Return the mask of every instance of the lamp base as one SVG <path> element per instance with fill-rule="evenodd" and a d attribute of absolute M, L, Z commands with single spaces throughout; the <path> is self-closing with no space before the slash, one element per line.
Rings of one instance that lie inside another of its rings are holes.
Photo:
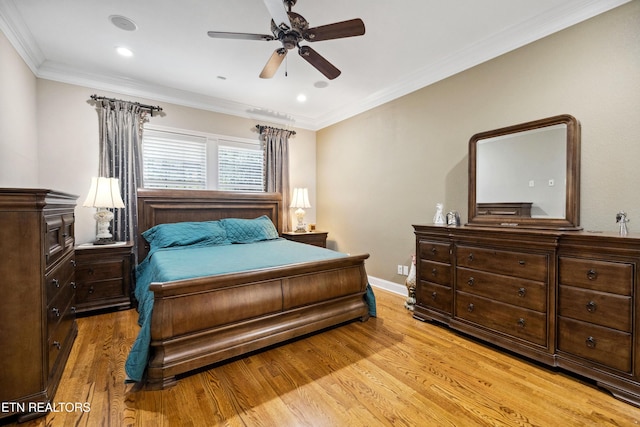
<path fill-rule="evenodd" d="M 107 245 L 114 244 L 117 242 L 112 238 L 97 238 L 93 243 L 93 245 Z"/>

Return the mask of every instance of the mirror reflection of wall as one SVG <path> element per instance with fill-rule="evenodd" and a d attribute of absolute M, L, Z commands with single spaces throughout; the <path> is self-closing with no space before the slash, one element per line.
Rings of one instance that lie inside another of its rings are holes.
<path fill-rule="evenodd" d="M 510 134 L 487 139 L 479 140 L 477 145 L 476 182 L 476 203 L 532 202 L 531 217 L 565 218 L 566 199 L 567 127 L 564 123 L 515 134 Z"/>

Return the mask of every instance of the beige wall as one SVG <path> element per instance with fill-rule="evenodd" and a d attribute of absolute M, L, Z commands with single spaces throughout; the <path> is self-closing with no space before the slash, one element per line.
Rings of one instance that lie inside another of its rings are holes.
<path fill-rule="evenodd" d="M 36 79 L 31 71 L 13 48 L 3 33 L 0 31 L 0 187 L 14 187 L 37 186 L 38 182 L 37 156 L 36 89 Z"/>
<path fill-rule="evenodd" d="M 152 105 L 160 105 L 164 110 L 148 120 L 150 124 L 235 137 L 257 139 L 258 135 L 255 128 L 257 121 L 145 99 L 136 98 L 79 86 L 38 79 L 37 83 L 39 176 L 41 185 L 80 195 L 79 204 L 85 199 L 91 176 L 98 172 L 98 135 L 99 123 L 97 111 L 89 102 L 92 94 L 130 100 Z M 315 132 L 296 129 L 297 135 L 290 140 L 291 186 L 309 186 L 312 208 L 307 210 L 307 221 L 315 221 Z M 77 239 L 79 243 L 90 241 L 95 237 L 93 214 L 93 209 L 78 207 L 76 211 Z"/>
<path fill-rule="evenodd" d="M 396 274 L 396 264 L 408 265 L 415 250 L 412 223 L 431 223 L 437 202 L 445 203 L 445 211 L 458 209 L 464 222 L 467 218 L 467 145 L 471 136 L 478 132 L 565 113 L 574 115 L 582 124 L 581 225 L 588 230 L 616 230 L 615 213 L 623 208 L 630 215 L 629 229 L 640 232 L 640 167 L 640 30 L 640 2 L 632 2 L 614 10 L 355 117 L 319 131 L 317 137 L 318 227 L 330 231 L 330 244 L 341 251 L 372 254 L 366 268 L 371 276 L 402 284 L 405 278 Z"/>

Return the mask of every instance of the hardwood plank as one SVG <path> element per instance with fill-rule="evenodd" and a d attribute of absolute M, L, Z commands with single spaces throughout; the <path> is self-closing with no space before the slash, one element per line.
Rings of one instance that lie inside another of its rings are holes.
<path fill-rule="evenodd" d="M 90 403 L 90 412 L 58 412 L 18 425 L 22 427 L 59 426 L 210 426 L 215 425 L 238 426 L 373 426 L 384 425 L 490 426 L 578 426 L 585 425 L 616 426 L 640 424 L 640 409 L 619 401 L 580 378 L 546 368 L 503 352 L 434 324 L 416 321 L 403 306 L 405 298 L 377 289 L 378 317 L 363 323 L 357 321 L 224 363 L 180 379 L 175 387 L 160 391 L 145 391 L 124 383 L 124 361 L 138 331 L 137 314 L 134 310 L 103 314 L 78 319 L 79 333 L 54 401 Z"/>

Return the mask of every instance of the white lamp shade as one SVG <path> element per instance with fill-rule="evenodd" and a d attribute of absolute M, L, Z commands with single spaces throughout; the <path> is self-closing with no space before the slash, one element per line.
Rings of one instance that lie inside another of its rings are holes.
<path fill-rule="evenodd" d="M 294 188 L 292 200 L 290 206 L 292 208 L 310 208 L 311 206 L 309 202 L 308 193 L 308 188 Z"/>
<path fill-rule="evenodd" d="M 124 203 L 121 196 L 119 186 L 119 180 L 116 178 L 96 177 L 92 177 L 90 189 L 88 195 L 83 204 L 84 207 L 109 208 L 124 208 Z"/>

